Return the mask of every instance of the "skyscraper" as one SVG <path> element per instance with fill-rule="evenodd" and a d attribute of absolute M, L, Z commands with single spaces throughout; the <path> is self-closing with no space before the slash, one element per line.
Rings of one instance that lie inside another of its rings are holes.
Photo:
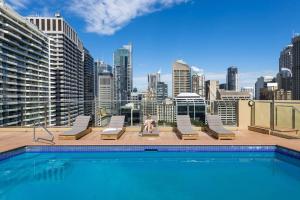
<path fill-rule="evenodd" d="M 121 48 L 120 48 L 115 51 L 113 56 L 114 60 L 113 59 L 114 65 L 114 84 L 115 94 L 114 92 L 115 98 L 116 107 L 119 111 L 120 106 L 122 106 L 126 104 L 130 99 L 130 95 L 132 91 L 133 86 L 132 67 L 132 46 L 130 43 L 129 45 L 125 45 Z"/>
<path fill-rule="evenodd" d="M 148 74 L 148 92 L 149 92 L 155 95 L 156 97 L 157 91 L 158 82 L 160 82 L 160 72 L 158 72 L 156 73 Z"/>
<path fill-rule="evenodd" d="M 158 82 L 157 85 L 157 89 L 156 98 L 157 102 L 161 102 L 165 100 L 168 96 L 168 85 L 166 83 L 162 82 Z"/>
<path fill-rule="evenodd" d="M 205 78 L 203 70 L 200 69 L 196 67 L 191 67 L 192 71 L 191 73 L 192 73 L 191 79 L 192 85 L 191 83 L 192 89 L 192 93 L 195 93 L 201 96 L 199 97 L 205 97 Z"/>
<path fill-rule="evenodd" d="M 294 37 L 292 41 L 293 43 L 293 48 L 292 52 L 293 58 L 293 66 L 292 70 L 293 80 L 293 88 L 292 92 L 293 100 L 300 100 L 300 35 L 295 37 Z"/>
<path fill-rule="evenodd" d="M 276 78 L 278 85 L 278 89 L 281 89 L 285 91 L 292 91 L 292 73 L 290 69 L 286 68 L 281 68 L 281 71 L 277 74 Z"/>
<path fill-rule="evenodd" d="M 287 46 L 281 51 L 279 61 L 279 72 L 284 68 L 286 68 L 292 70 L 293 62 L 293 57 L 292 53 L 293 45 L 289 45 Z"/>
<path fill-rule="evenodd" d="M 93 115 L 94 111 L 94 96 L 95 98 L 94 89 L 94 77 L 95 79 L 94 70 L 94 59 L 86 48 L 84 48 L 84 115 L 90 116 Z"/>
<path fill-rule="evenodd" d="M 76 32 L 60 14 L 56 12 L 55 17 L 26 17 L 30 22 L 34 24 L 42 31 L 48 35 L 50 39 L 50 59 L 51 81 L 51 88 L 53 89 L 51 92 L 52 106 L 55 107 L 55 113 L 56 125 L 66 125 L 70 122 L 74 121 L 76 116 L 84 114 L 84 106 L 83 102 L 84 98 L 84 82 L 83 49 L 83 45 Z"/>
<path fill-rule="evenodd" d="M 188 64 L 186 63 L 182 60 L 177 60 L 173 65 L 172 77 L 173 93 L 173 98 L 175 98 L 178 94 L 183 93 L 190 93 L 191 91 L 191 70 Z"/>
<path fill-rule="evenodd" d="M 238 68 L 236 67 L 229 67 L 227 70 L 226 85 L 227 83 L 226 89 L 232 91 L 239 91 L 239 83 L 238 72 Z"/>
<path fill-rule="evenodd" d="M 22 125 L 27 126 L 31 126 L 35 122 L 43 124 L 50 124 L 53 116 L 49 104 L 50 93 L 49 78 L 50 74 L 49 67 L 49 39 L 46 35 L 9 7 L 2 1 L 0 1 L 0 78 L 0 126 L 18 126 Z"/>

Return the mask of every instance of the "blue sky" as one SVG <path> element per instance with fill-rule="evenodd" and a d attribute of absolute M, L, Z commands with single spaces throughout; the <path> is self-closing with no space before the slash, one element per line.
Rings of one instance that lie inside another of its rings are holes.
<path fill-rule="evenodd" d="M 257 77 L 261 75 L 275 75 L 278 69 L 278 59 L 281 49 L 290 43 L 293 32 L 300 32 L 300 0 L 294 0 L 133 0 L 129 1 L 123 0 L 42 0 L 7 0 L 21 15 L 51 15 L 58 10 L 77 31 L 80 37 L 95 59 L 102 59 L 108 63 L 112 64 L 112 54 L 115 49 L 127 43 L 132 42 L 134 49 L 133 59 L 134 71 L 134 85 L 141 89 L 146 87 L 146 74 L 161 69 L 164 81 L 171 83 L 171 65 L 177 59 L 183 59 L 189 64 L 203 69 L 208 79 L 220 79 L 223 83 L 225 79 L 226 68 L 232 65 L 237 66 L 240 71 L 241 86 L 253 86 Z"/>

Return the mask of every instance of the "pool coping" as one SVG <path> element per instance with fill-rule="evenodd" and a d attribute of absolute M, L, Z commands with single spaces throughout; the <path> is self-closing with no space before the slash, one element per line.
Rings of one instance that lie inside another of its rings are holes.
<path fill-rule="evenodd" d="M 286 155 L 300 160 L 300 152 L 289 148 L 278 145 L 79 145 L 54 145 L 56 146 L 48 145 L 26 145 L 18 148 L 2 152 L 0 152 L 0 161 L 8 159 L 24 153 L 44 153 L 59 152 L 63 153 L 88 152 L 143 152 L 147 151 L 164 152 L 274 152 Z"/>

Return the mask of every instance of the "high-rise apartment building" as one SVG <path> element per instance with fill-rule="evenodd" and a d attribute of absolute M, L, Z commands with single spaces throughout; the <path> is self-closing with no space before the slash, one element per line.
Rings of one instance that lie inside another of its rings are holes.
<path fill-rule="evenodd" d="M 0 87 L 0 126 L 18 126 L 22 125 L 27 126 L 31 126 L 35 123 L 50 124 L 51 120 L 53 114 L 49 105 L 49 77 L 50 73 L 49 68 L 49 39 L 46 35 L 9 7 L 2 1 L 0 1 Z"/>
<path fill-rule="evenodd" d="M 239 85 L 238 68 L 236 67 L 230 67 L 227 69 L 226 84 L 226 89 L 232 91 L 239 91 Z"/>
<path fill-rule="evenodd" d="M 132 46 L 130 43 L 129 45 L 125 45 L 121 48 L 117 49 L 114 53 L 113 57 L 114 67 L 114 87 L 115 91 L 114 96 L 115 94 L 114 100 L 115 98 L 116 108 L 119 110 L 120 107 L 128 103 L 130 99 L 130 95 L 132 91 L 133 87 L 133 78 L 132 69 L 133 71 L 132 62 Z"/>
<path fill-rule="evenodd" d="M 219 81 L 217 80 L 209 80 L 205 82 L 205 88 L 206 96 L 205 94 L 206 100 L 213 101 L 217 99 L 217 91 L 219 88 Z"/>
<path fill-rule="evenodd" d="M 158 72 L 156 73 L 148 74 L 148 92 L 149 92 L 155 95 L 156 97 L 157 91 L 158 82 L 160 82 L 160 72 Z"/>
<path fill-rule="evenodd" d="M 286 91 L 292 91 L 292 73 L 290 69 L 286 68 L 281 68 L 281 71 L 277 74 L 276 78 L 278 85 L 278 89 Z"/>
<path fill-rule="evenodd" d="M 300 35 L 295 37 L 294 37 L 292 41 L 293 43 L 293 48 L 292 52 L 293 58 L 293 66 L 292 70 L 293 80 L 293 88 L 292 92 L 293 100 L 300 100 Z"/>
<path fill-rule="evenodd" d="M 95 73 L 94 66 L 94 59 L 86 48 L 84 48 L 84 115 L 89 116 L 93 116 L 95 108 L 94 110 L 94 106 L 95 104 L 94 100 L 95 96 L 94 91 L 95 76 L 94 71 Z"/>
<path fill-rule="evenodd" d="M 156 98 L 157 102 L 161 102 L 165 100 L 168 96 L 168 85 L 166 83 L 162 82 L 158 82 L 157 85 L 157 89 Z"/>
<path fill-rule="evenodd" d="M 50 59 L 51 81 L 51 97 L 53 104 L 50 105 L 55 107 L 55 125 L 66 125 L 74 121 L 76 116 L 84 114 L 84 80 L 83 51 L 83 45 L 76 32 L 61 15 L 57 13 L 54 17 L 26 17 L 31 23 L 36 25 L 39 29 L 48 35 L 50 39 Z"/>
<path fill-rule="evenodd" d="M 279 72 L 284 68 L 286 68 L 292 70 L 293 64 L 293 57 L 292 53 L 293 45 L 289 45 L 287 46 L 281 51 L 279 61 Z"/>
<path fill-rule="evenodd" d="M 205 97 L 205 78 L 203 70 L 200 69 L 196 67 L 192 67 L 191 74 L 191 81 L 192 93 L 196 93 L 197 94 L 201 96 L 199 97 Z"/>
<path fill-rule="evenodd" d="M 173 94 L 173 98 L 175 98 L 178 94 L 183 93 L 190 93 L 191 91 L 191 69 L 187 63 L 186 63 L 182 60 L 177 60 L 173 65 L 172 76 Z"/>

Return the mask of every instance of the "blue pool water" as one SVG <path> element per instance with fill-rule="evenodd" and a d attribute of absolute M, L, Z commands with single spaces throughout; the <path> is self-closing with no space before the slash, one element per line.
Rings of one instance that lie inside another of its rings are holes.
<path fill-rule="evenodd" d="M 108 200 L 169 200 L 197 200 L 201 199 L 215 200 L 219 199 L 242 200 L 265 200 L 300 199 L 300 161 L 274 152 L 264 153 L 212 153 L 178 152 L 112 152 L 110 153 L 26 153 L 0 162 L 0 200 L 70 200 L 97 200 L 101 199 Z"/>

